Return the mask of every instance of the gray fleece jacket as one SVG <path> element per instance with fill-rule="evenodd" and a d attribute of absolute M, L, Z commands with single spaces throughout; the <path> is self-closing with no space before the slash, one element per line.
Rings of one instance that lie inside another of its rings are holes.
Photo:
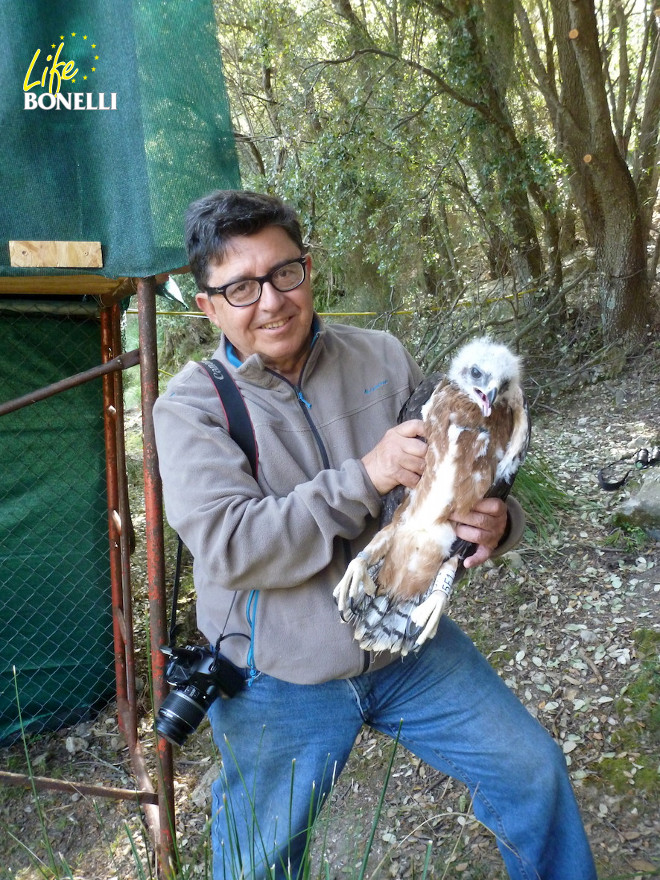
<path fill-rule="evenodd" d="M 265 367 L 257 354 L 238 364 L 223 336 L 214 355 L 230 371 L 242 393 L 253 424 L 258 450 L 258 473 L 256 482 L 244 453 L 228 435 L 226 418 L 211 379 L 197 364 L 190 363 L 170 381 L 153 412 L 167 518 L 193 554 L 198 626 L 212 644 L 223 631 L 222 652 L 240 666 L 248 666 L 289 682 L 308 684 L 357 675 L 392 661 L 391 655 L 365 653 L 354 640 L 352 628 L 341 621 L 332 593 L 348 562 L 375 534 L 381 501 L 360 460 L 395 423 L 400 409 L 423 375 L 402 345 L 388 333 L 318 323 L 318 329 L 297 387 Z M 519 541 L 525 519 L 517 502 L 509 502 L 511 529 L 503 551 Z"/>

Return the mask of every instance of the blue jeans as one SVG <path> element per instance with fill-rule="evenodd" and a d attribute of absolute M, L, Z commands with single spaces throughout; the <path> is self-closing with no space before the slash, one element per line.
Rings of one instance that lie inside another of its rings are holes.
<path fill-rule="evenodd" d="M 436 636 L 418 652 L 377 671 L 347 680 L 337 680 L 318 685 L 293 685 L 260 673 L 250 686 L 231 700 L 216 699 L 208 713 L 223 760 L 222 776 L 213 786 L 213 825 L 214 880 L 302 877 L 306 856 L 306 832 L 346 762 L 362 723 L 395 738 L 400 728 L 400 743 L 434 768 L 466 784 L 472 795 L 475 816 L 494 833 L 511 880 L 595 880 L 596 872 L 561 750 L 542 726 L 524 708 L 466 636 L 451 620 L 443 618 Z"/>

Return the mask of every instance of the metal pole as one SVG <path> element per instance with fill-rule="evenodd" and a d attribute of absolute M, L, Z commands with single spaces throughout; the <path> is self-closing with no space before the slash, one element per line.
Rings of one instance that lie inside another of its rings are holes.
<path fill-rule="evenodd" d="M 5 415 L 66 390 L 80 385 L 86 382 L 117 370 L 123 370 L 136 365 L 140 362 L 140 350 L 134 350 L 103 364 L 64 379 L 18 398 L 0 404 L 0 416 Z"/>
<path fill-rule="evenodd" d="M 75 792 L 92 797 L 101 797 L 119 800 L 129 800 L 145 805 L 153 805 L 158 803 L 158 795 L 152 791 L 123 789 L 107 786 L 94 785 L 83 783 L 24 774 L 19 774 L 6 771 L 0 771 L 0 784 L 29 788 L 33 786 L 39 790 L 57 790 L 67 792 Z"/>
<path fill-rule="evenodd" d="M 155 295 L 156 279 L 152 276 L 138 281 L 137 289 L 141 362 L 141 379 L 147 566 L 149 593 L 152 677 L 155 713 L 167 695 L 168 689 L 165 679 L 165 655 L 158 649 L 167 642 L 167 630 L 162 493 L 158 464 L 152 413 L 154 404 L 158 396 L 158 375 Z M 174 876 L 174 809 L 172 748 L 166 740 L 157 737 L 158 777 L 160 826 L 159 833 L 159 870 L 163 877 Z"/>
<path fill-rule="evenodd" d="M 117 419 L 118 415 L 114 391 L 115 387 L 111 374 L 107 373 L 103 375 L 103 405 L 106 460 L 106 482 L 108 519 L 110 575 L 117 703 L 119 708 L 127 703 L 128 695 L 126 659 L 126 629 L 123 618 L 123 597 L 121 563 L 119 504 L 117 444 Z M 110 309 L 103 309 L 100 314 L 101 332 L 102 361 L 107 364 L 114 356 L 112 318 Z M 123 713 L 118 711 L 120 728 L 126 737 L 130 752 L 132 753 L 136 737 L 136 731 L 131 729 Z"/>
<path fill-rule="evenodd" d="M 120 537 L 123 621 L 125 626 L 125 654 L 128 704 L 129 714 L 126 725 L 131 729 L 133 742 L 137 742 L 137 712 L 136 669 L 133 616 L 133 604 L 130 556 L 133 551 L 135 539 L 130 511 L 126 462 L 123 387 L 123 373 L 117 370 L 113 375 L 116 417 L 117 480 L 119 517 L 122 526 Z M 120 355 L 122 347 L 120 308 L 117 302 L 112 306 L 112 341 L 114 353 Z"/>

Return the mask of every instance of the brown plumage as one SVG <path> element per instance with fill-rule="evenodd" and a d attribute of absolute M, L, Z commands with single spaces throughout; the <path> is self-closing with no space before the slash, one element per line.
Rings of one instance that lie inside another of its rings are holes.
<path fill-rule="evenodd" d="M 423 381 L 404 407 L 399 420 L 422 417 L 426 423 L 428 446 L 425 471 L 416 488 L 408 491 L 400 487 L 385 498 L 380 531 L 351 564 L 334 593 L 343 619 L 355 626 L 355 637 L 366 650 L 410 652 L 434 635 L 463 561 L 472 551 L 472 545 L 457 539 L 452 521 L 460 521 L 484 496 L 506 497 L 527 450 L 530 428 L 526 405 L 519 379 L 519 360 L 507 348 L 481 338 L 462 348 L 453 360 L 447 378 L 436 374 Z"/>

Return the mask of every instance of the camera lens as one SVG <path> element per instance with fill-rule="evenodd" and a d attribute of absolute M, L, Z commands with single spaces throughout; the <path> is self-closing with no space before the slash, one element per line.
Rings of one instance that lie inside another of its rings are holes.
<path fill-rule="evenodd" d="M 158 712 L 155 725 L 157 733 L 173 744 L 180 746 L 184 743 L 188 736 L 196 730 L 205 715 L 205 707 L 181 690 L 175 690 L 166 697 Z"/>

